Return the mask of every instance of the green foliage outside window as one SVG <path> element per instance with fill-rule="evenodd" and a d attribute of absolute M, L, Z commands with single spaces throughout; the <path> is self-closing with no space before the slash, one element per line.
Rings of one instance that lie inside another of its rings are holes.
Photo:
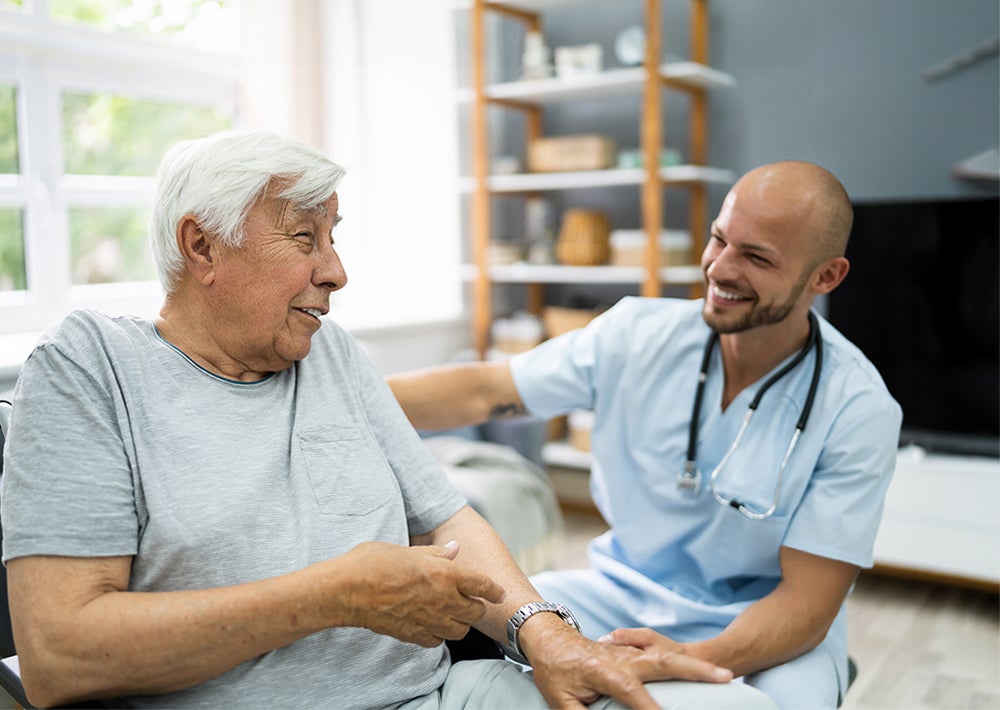
<path fill-rule="evenodd" d="M 154 101 L 117 95 L 68 93 L 63 95 L 63 149 L 66 174 L 152 176 L 166 151 L 180 140 L 201 137 L 232 126 L 231 108 L 224 105 L 216 107 Z"/>
<path fill-rule="evenodd" d="M 0 291 L 25 290 L 27 286 L 25 268 L 22 213 L 20 209 L 14 208 L 0 208 Z"/>
<path fill-rule="evenodd" d="M 113 32 L 124 32 L 141 37 L 168 42 L 180 46 L 193 47 L 209 51 L 232 51 L 235 47 L 238 22 L 235 13 L 236 0 L 49 0 L 49 14 L 54 20 L 83 24 L 102 31 Z"/>
<path fill-rule="evenodd" d="M 16 114 L 16 91 L 14 87 L 9 85 L 0 85 L 0 173 L 15 174 L 19 172 L 18 136 Z"/>
<path fill-rule="evenodd" d="M 140 208 L 88 208 L 70 208 L 69 215 L 71 248 L 72 278 L 74 284 L 90 284 L 129 281 L 144 281 L 156 278 L 147 238 L 148 210 Z"/>

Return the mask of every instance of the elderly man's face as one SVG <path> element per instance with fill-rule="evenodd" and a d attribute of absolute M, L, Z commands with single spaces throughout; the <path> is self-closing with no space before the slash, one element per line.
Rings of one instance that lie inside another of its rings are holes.
<path fill-rule="evenodd" d="M 217 253 L 211 299 L 217 340 L 229 356 L 249 370 L 262 373 L 286 369 L 309 354 L 312 336 L 321 326 L 320 316 L 328 312 L 331 293 L 343 287 L 348 277 L 333 246 L 332 231 L 338 217 L 338 198 L 334 193 L 319 210 L 302 211 L 280 198 L 264 198 L 251 209 L 246 224 L 246 237 L 242 246 L 235 249 L 221 248 Z"/>

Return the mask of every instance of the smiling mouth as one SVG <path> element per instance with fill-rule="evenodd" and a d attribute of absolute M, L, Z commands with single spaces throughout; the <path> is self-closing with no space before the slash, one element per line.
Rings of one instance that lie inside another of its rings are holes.
<path fill-rule="evenodd" d="M 711 292 L 713 296 L 724 301 L 736 303 L 737 302 L 750 300 L 749 298 L 730 291 L 725 290 L 714 284 L 711 287 Z"/>
<path fill-rule="evenodd" d="M 295 309 L 298 310 L 311 316 L 312 316 L 318 320 L 323 314 L 320 309 L 312 308 L 299 308 Z"/>

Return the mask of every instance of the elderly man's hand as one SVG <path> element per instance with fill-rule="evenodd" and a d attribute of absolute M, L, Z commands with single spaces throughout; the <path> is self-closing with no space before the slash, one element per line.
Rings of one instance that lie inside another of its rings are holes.
<path fill-rule="evenodd" d="M 444 639 L 461 639 L 486 611 L 484 600 L 495 603 L 502 601 L 505 590 L 486 575 L 453 561 L 458 549 L 457 545 L 408 547 L 378 542 L 360 544 L 344 556 L 354 562 L 359 572 L 349 594 L 339 600 L 348 606 L 350 625 L 362 627 L 406 641 L 428 647 L 439 645 Z"/>
<path fill-rule="evenodd" d="M 581 708 L 601 695 L 610 696 L 631 708 L 653 708 L 658 707 L 643 684 L 647 681 L 677 679 L 712 682 L 726 682 L 732 679 L 732 673 L 709 662 L 685 655 L 678 644 L 647 629 L 637 634 L 613 636 L 608 642 L 601 643 L 588 640 L 553 615 L 539 614 L 525 623 L 522 633 L 531 621 L 547 617 L 544 628 L 539 622 L 522 643 L 532 664 L 536 684 L 550 706 L 557 708 Z"/>

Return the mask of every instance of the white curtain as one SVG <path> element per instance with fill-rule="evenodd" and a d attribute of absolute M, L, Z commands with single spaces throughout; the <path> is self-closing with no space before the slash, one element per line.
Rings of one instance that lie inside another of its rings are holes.
<path fill-rule="evenodd" d="M 352 330 L 443 321 L 463 316 L 460 272 L 457 123 L 453 24 L 448 0 L 290 0 L 242 0 L 243 32 L 241 71 L 243 86 L 241 124 L 277 131 L 321 148 L 349 172 L 339 193 L 344 220 L 334 236 L 349 277 L 348 288 L 334 296 L 334 317 Z"/>

